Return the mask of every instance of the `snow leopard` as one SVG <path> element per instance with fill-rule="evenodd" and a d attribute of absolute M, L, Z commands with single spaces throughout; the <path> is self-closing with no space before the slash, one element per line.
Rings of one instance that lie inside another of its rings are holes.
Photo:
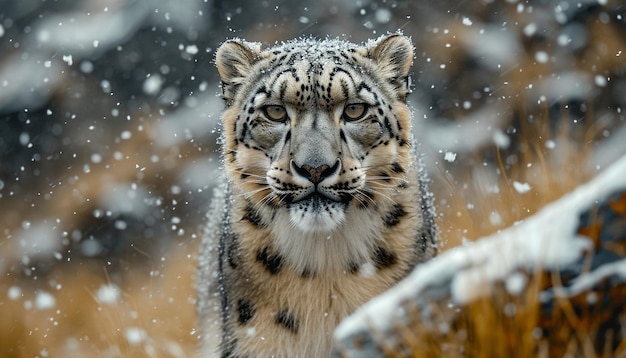
<path fill-rule="evenodd" d="M 418 147 L 412 136 L 411 112 L 407 103 L 410 87 L 409 77 L 414 50 L 409 37 L 395 33 L 359 44 L 340 39 L 299 38 L 269 47 L 239 39 L 228 40 L 220 46 L 215 55 L 225 107 L 221 117 L 223 184 L 216 192 L 208 216 L 208 223 L 202 244 L 197 282 L 200 336 L 202 356 L 241 357 L 326 357 L 333 348 L 332 333 L 340 321 L 366 302 L 403 279 L 418 264 L 437 254 L 438 236 L 432 197 Z"/>

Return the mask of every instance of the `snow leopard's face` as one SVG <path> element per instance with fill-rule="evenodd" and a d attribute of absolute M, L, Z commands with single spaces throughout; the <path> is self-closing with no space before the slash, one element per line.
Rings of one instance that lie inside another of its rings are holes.
<path fill-rule="evenodd" d="M 227 107 L 223 117 L 225 144 L 225 162 L 228 175 L 238 194 L 247 197 L 249 216 L 261 218 L 257 211 L 272 212 L 272 217 L 288 214 L 291 224 L 305 232 L 329 232 L 348 219 L 350 211 L 367 210 L 405 183 L 404 171 L 410 164 L 410 114 L 405 102 L 408 91 L 408 73 L 412 60 L 412 46 L 404 36 L 392 35 L 360 46 L 337 40 L 316 41 L 309 39 L 293 41 L 262 51 L 258 45 L 235 40 L 227 42 L 218 50 L 216 59 Z"/>

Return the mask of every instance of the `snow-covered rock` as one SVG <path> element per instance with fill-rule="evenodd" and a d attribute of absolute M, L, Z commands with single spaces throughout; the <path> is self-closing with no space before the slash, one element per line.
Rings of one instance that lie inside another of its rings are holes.
<path fill-rule="evenodd" d="M 502 296 L 513 297 L 507 302 L 515 302 L 515 297 L 529 301 L 537 307 L 531 333 L 535 340 L 548 340 L 551 354 L 565 348 L 573 336 L 559 337 L 560 332 L 581 332 L 595 340 L 595 350 L 614 349 L 623 335 L 619 330 L 626 317 L 626 180 L 626 156 L 591 181 L 543 209 L 520 224 L 466 246 L 455 248 L 420 266 L 408 277 L 392 289 L 369 302 L 342 323 L 335 331 L 337 350 L 334 356 L 358 357 L 388 356 L 387 352 L 394 351 L 394 357 L 415 356 L 414 347 L 407 343 L 407 332 L 416 336 L 434 330 L 443 335 L 458 322 L 459 317 L 467 317 L 470 305 L 478 300 L 485 300 L 494 306 L 501 305 L 503 316 L 514 316 L 515 306 L 503 304 Z"/>

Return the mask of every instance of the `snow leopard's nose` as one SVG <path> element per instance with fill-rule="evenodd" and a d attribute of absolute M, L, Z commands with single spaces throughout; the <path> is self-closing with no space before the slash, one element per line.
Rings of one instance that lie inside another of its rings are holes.
<path fill-rule="evenodd" d="M 325 179 L 335 174 L 338 170 L 340 166 L 340 160 L 337 160 L 332 167 L 326 164 L 320 165 L 322 166 L 313 167 L 307 164 L 299 166 L 292 160 L 291 162 L 291 166 L 294 172 L 302 177 L 303 177 L 315 184 L 317 184 L 321 182 Z"/>

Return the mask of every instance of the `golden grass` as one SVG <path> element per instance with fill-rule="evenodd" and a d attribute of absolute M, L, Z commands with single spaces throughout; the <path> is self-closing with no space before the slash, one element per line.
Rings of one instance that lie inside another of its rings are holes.
<path fill-rule="evenodd" d="M 91 262 L 61 264 L 39 278 L 37 283 L 23 277 L 7 277 L 0 282 L 0 292 L 4 293 L 0 301 L 2 316 L 0 323 L 0 356 L 5 357 L 120 357 L 182 357 L 191 356 L 196 347 L 195 325 L 195 303 L 193 287 L 195 264 L 193 256 L 196 247 L 195 243 L 178 248 L 174 248 L 164 264 L 151 267 L 139 267 L 129 263 L 130 270 L 124 273 L 116 272 L 116 284 L 112 283 L 105 267 L 99 267 Z M 42 291 L 53 293 L 56 302 L 53 308 L 41 310 L 36 308 L 37 296 Z M 98 292 L 103 287 L 119 287 L 119 297 L 112 303 L 100 302 Z M 7 293 L 11 287 L 21 289 L 21 296 L 17 299 L 7 299 Z"/>
<path fill-rule="evenodd" d="M 557 278 L 547 276 L 539 272 L 527 273 L 529 281 L 524 291 L 519 295 L 511 295 L 502 284 L 495 285 L 489 294 L 462 307 L 452 305 L 445 300 L 432 303 L 426 308 L 430 314 L 429 323 L 419 319 L 420 314 L 414 304 L 405 308 L 410 316 L 409 323 L 405 325 L 396 324 L 391 332 L 398 341 L 391 345 L 386 341 L 380 344 L 386 357 L 392 358 L 407 357 L 473 357 L 477 358 L 516 357 L 568 357 L 605 358 L 626 356 L 626 341 L 618 340 L 617 347 L 612 347 L 612 340 L 617 332 L 601 332 L 599 322 L 608 315 L 620 313 L 592 309 L 586 305 L 587 293 L 570 299 L 561 298 L 556 300 L 550 309 L 544 308 L 538 300 L 538 294 L 549 281 L 554 282 Z M 626 295 L 626 288 L 623 284 L 615 298 L 623 300 Z M 373 335 L 378 341 L 384 338 L 380 332 Z"/>

